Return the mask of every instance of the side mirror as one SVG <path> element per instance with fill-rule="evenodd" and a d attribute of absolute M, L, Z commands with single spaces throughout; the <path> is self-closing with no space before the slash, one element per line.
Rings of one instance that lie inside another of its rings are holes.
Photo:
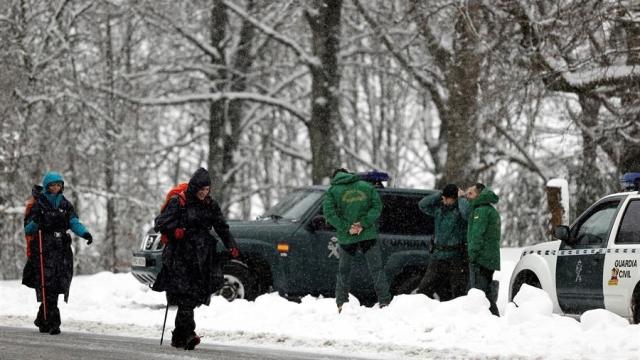
<path fill-rule="evenodd" d="M 568 242 L 570 238 L 570 230 L 568 226 L 562 225 L 558 225 L 554 230 L 554 237 L 560 240 Z"/>
<path fill-rule="evenodd" d="M 306 226 L 307 230 L 311 232 L 316 232 L 314 231 L 328 229 L 329 225 L 327 224 L 326 219 L 323 215 L 315 215 L 311 220 Z"/>

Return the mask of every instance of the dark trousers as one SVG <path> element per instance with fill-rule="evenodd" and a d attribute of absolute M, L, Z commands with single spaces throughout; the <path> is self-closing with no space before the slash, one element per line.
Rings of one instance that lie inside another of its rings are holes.
<path fill-rule="evenodd" d="M 469 287 L 478 289 L 484 291 L 486 297 L 490 303 L 490 310 L 493 315 L 499 316 L 499 312 L 496 303 L 493 301 L 494 297 L 493 290 L 491 284 L 493 280 L 493 275 L 494 271 L 477 264 L 469 264 Z"/>
<path fill-rule="evenodd" d="M 196 324 L 194 318 L 194 310 L 198 303 L 193 299 L 191 299 L 187 296 L 176 296 L 177 304 L 178 308 L 175 319 L 175 328 L 172 335 L 172 343 L 183 346 L 189 337 L 195 334 Z"/>
<path fill-rule="evenodd" d="M 45 304 L 41 303 L 34 324 L 39 327 L 41 331 L 47 332 L 51 329 L 59 328 L 61 324 L 61 320 L 60 313 L 58 306 L 58 298 L 59 294 L 47 294 L 46 299 L 47 312 L 46 321 L 44 314 L 44 305 Z"/>
<path fill-rule="evenodd" d="M 353 261 L 359 250 L 364 255 L 368 268 L 370 274 L 373 280 L 374 289 L 378 299 L 379 304 L 386 305 L 391 301 L 391 295 L 389 291 L 389 285 L 384 270 L 380 246 L 375 239 L 362 241 L 351 245 L 341 245 L 338 247 L 339 257 L 339 262 L 335 292 L 337 305 L 341 307 L 343 303 L 348 302 L 348 295 L 350 288 L 350 275 Z"/>
<path fill-rule="evenodd" d="M 467 291 L 468 269 L 467 263 L 461 257 L 454 257 L 445 259 L 434 259 L 427 264 L 427 269 L 418 287 L 417 292 L 432 297 L 436 293 L 440 301 L 447 301 L 465 295 Z"/>

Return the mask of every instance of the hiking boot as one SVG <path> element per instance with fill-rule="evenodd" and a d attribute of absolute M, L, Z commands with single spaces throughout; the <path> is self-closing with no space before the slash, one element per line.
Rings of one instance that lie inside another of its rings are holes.
<path fill-rule="evenodd" d="M 59 327 L 54 327 L 50 329 L 49 332 L 50 335 L 57 335 L 61 333 L 61 331 Z"/>
<path fill-rule="evenodd" d="M 186 343 L 184 347 L 185 350 L 194 350 L 197 345 L 200 344 L 200 336 L 198 336 L 195 332 L 187 338 Z"/>
<path fill-rule="evenodd" d="M 175 331 L 172 331 L 171 346 L 173 347 L 180 348 L 184 348 L 186 344 L 186 340 L 183 338 L 176 335 Z"/>
<path fill-rule="evenodd" d="M 48 324 L 41 319 L 39 318 L 38 318 L 34 321 L 34 325 L 38 327 L 40 333 L 48 333 L 50 330 L 50 328 Z"/>

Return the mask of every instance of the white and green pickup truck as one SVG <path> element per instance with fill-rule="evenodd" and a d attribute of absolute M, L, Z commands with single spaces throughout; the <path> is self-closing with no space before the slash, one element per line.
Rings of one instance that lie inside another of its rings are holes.
<path fill-rule="evenodd" d="M 523 284 L 539 287 L 548 293 L 552 301 L 556 314 L 579 315 L 588 310 L 602 308 L 629 319 L 632 323 L 640 323 L 640 240 L 640 192 L 638 188 L 639 173 L 634 173 L 638 175 L 632 179 L 628 173 L 623 179 L 630 180 L 632 191 L 609 195 L 597 201 L 576 219 L 572 226 L 558 226 L 553 234 L 557 240 L 538 244 L 524 249 L 512 275 L 509 288 L 509 298 L 511 302 Z"/>

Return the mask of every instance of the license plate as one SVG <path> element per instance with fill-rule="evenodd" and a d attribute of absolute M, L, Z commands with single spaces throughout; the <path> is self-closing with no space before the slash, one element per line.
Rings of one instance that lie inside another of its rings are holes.
<path fill-rule="evenodd" d="M 144 257 L 133 257 L 132 260 L 132 266 L 143 267 L 147 266 L 146 265 L 146 258 Z"/>

